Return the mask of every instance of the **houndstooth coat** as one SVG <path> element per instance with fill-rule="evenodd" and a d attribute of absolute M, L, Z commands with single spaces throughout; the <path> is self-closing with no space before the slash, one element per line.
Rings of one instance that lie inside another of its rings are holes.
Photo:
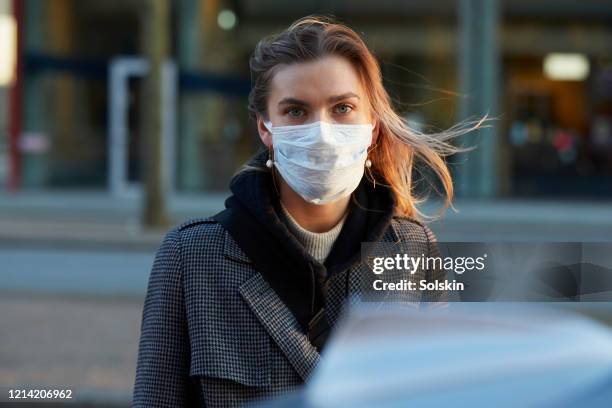
<path fill-rule="evenodd" d="M 256 400 L 286 393 L 307 381 L 321 357 L 290 311 L 228 232 L 214 218 L 199 218 L 187 221 L 168 232 L 156 255 L 149 281 L 143 312 L 133 400 L 133 407 L 236 407 Z M 348 303 L 345 299 L 357 299 L 353 296 L 361 291 L 361 281 L 366 265 L 360 264 L 330 276 L 325 304 L 330 322 L 335 323 Z M 427 227 L 405 218 L 393 217 L 381 240 L 390 243 L 405 242 L 413 256 L 430 255 L 435 251 L 434 236 Z M 415 302 L 443 300 L 444 293 L 417 293 L 410 294 Z M 442 272 L 418 270 L 415 277 L 429 279 L 443 279 Z"/>

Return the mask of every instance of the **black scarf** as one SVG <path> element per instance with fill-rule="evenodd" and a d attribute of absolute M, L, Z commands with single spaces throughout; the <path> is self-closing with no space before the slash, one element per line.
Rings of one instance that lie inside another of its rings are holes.
<path fill-rule="evenodd" d="M 280 209 L 279 201 L 270 171 L 247 170 L 237 174 L 230 183 L 230 190 L 234 194 L 225 200 L 226 209 L 213 217 L 229 231 L 232 237 L 251 260 L 256 268 L 291 311 L 301 326 L 306 330 L 310 320 L 323 305 L 322 283 L 317 276 L 329 276 L 350 267 L 361 260 L 361 242 L 379 242 L 389 225 L 395 209 L 395 201 L 391 192 L 387 187 L 380 185 L 375 186 L 364 176 L 350 201 L 349 212 L 342 229 L 331 250 L 324 264 L 317 262 L 290 232 L 278 216 Z M 264 164 L 267 159 L 267 151 L 263 150 L 250 160 L 249 165 L 265 168 Z"/>

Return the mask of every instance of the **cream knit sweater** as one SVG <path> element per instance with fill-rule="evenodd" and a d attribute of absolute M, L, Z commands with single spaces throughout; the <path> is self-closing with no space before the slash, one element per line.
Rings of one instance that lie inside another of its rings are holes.
<path fill-rule="evenodd" d="M 297 222 L 291 215 L 281 201 L 280 203 L 282 211 L 281 217 L 284 221 L 290 231 L 304 247 L 306 251 L 322 264 L 329 254 L 334 243 L 341 231 L 348 213 L 348 210 L 341 220 L 330 230 L 322 233 L 312 232 L 303 228 Z"/>

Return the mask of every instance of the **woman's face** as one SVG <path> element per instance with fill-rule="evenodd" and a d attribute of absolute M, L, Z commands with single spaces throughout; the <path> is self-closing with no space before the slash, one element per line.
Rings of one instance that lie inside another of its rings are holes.
<path fill-rule="evenodd" d="M 269 94 L 267 107 L 270 120 L 274 126 L 298 125 L 321 121 L 332 123 L 349 124 L 360 124 L 373 123 L 373 119 L 367 95 L 364 90 L 356 70 L 348 60 L 337 56 L 327 56 L 320 59 L 308 62 L 291 64 L 279 68 L 272 79 Z M 263 142 L 268 148 L 272 148 L 272 138 L 270 133 L 263 124 L 263 117 L 258 117 L 258 131 Z M 374 123 L 373 139 L 374 144 L 377 134 L 376 123 Z"/>

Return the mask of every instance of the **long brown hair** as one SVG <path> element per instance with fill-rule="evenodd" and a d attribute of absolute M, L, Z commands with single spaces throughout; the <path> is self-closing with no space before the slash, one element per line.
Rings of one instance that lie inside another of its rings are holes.
<path fill-rule="evenodd" d="M 254 118 L 259 115 L 268 120 L 267 103 L 271 81 L 279 65 L 305 62 L 331 55 L 344 57 L 355 66 L 368 96 L 371 110 L 378 123 L 378 136 L 376 147 L 371 150 L 369 156 L 372 163 L 370 176 L 374 178 L 376 184 L 384 184 L 391 188 L 397 203 L 396 214 L 419 220 L 430 218 L 419 211 L 415 205 L 425 200 L 427 196 L 418 196 L 413 185 L 413 168 L 417 162 L 434 172 L 444 191 L 445 201 L 443 210 L 451 205 L 453 196 L 453 183 L 445 158 L 464 149 L 453 146 L 450 140 L 481 126 L 486 117 L 478 121 L 465 122 L 439 133 L 427 134 L 415 130 L 393 109 L 390 98 L 383 85 L 381 70 L 375 57 L 355 31 L 327 16 L 307 16 L 296 21 L 283 32 L 263 38 L 257 45 L 249 60 L 253 87 L 249 96 L 249 110 Z"/>

